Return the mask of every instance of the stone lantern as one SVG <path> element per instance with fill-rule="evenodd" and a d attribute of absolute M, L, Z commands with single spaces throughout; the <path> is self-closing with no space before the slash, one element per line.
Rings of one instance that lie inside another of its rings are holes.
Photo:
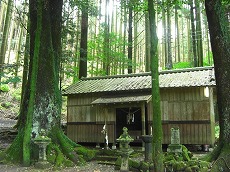
<path fill-rule="evenodd" d="M 45 130 L 43 129 L 42 128 L 38 136 L 34 139 L 34 143 L 39 146 L 39 157 L 38 162 L 35 163 L 35 167 L 37 168 L 44 169 L 50 167 L 50 163 L 47 161 L 46 154 L 46 149 L 47 145 L 51 142 L 51 138 L 47 137 L 46 134 Z"/>
<path fill-rule="evenodd" d="M 132 143 L 134 139 L 128 134 L 128 130 L 125 126 L 123 129 L 123 134 L 121 134 L 121 135 L 117 140 L 119 143 L 119 148 L 120 148 L 119 152 L 121 155 L 122 161 L 120 171 L 125 172 L 129 171 L 129 166 L 128 164 L 129 156 L 133 151 L 133 149 L 131 149 L 129 144 L 131 141 Z"/>

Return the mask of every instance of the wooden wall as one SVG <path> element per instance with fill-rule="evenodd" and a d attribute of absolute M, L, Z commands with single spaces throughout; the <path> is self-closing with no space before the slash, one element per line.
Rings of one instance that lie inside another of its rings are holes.
<path fill-rule="evenodd" d="M 207 97 L 204 92 L 205 88 L 203 87 L 195 87 L 193 88 L 165 88 L 160 90 L 161 98 L 162 121 L 164 134 L 163 143 L 166 144 L 170 144 L 170 129 L 173 127 L 179 127 L 181 135 L 181 144 L 214 144 L 215 139 L 214 134 L 214 128 L 215 122 L 214 118 L 213 95 L 213 89 L 209 88 L 209 96 Z M 67 108 L 67 135 L 73 140 L 77 142 L 104 142 L 104 136 L 101 131 L 106 120 L 108 125 L 109 141 L 111 143 L 115 142 L 116 124 L 116 108 L 133 106 L 134 107 L 141 107 L 140 103 L 127 104 L 127 103 L 111 105 L 91 105 L 92 102 L 104 95 L 98 94 L 85 94 L 87 95 L 71 96 L 68 97 Z M 150 134 L 150 128 L 152 121 L 152 108 L 151 102 L 147 104 L 147 113 L 148 115 L 146 121 L 148 124 L 148 134 Z"/>
<path fill-rule="evenodd" d="M 206 88 L 202 87 L 196 87 L 192 88 L 178 88 L 160 89 L 161 99 L 162 124 L 164 134 L 163 141 L 164 144 L 170 144 L 170 139 L 171 135 L 170 130 L 173 127 L 179 127 L 180 131 L 181 139 L 181 144 L 214 144 L 214 128 L 215 122 L 214 118 L 213 97 L 213 90 L 211 87 L 208 91 L 208 97 L 205 93 Z M 150 128 L 152 121 L 152 111 L 151 102 L 148 105 L 148 111 L 149 117 L 148 115 L 149 126 Z"/>
<path fill-rule="evenodd" d="M 101 133 L 102 130 L 104 125 L 103 124 L 89 123 L 69 123 L 71 124 L 67 125 L 67 136 L 71 139 L 76 142 L 83 142 L 100 143 L 104 143 L 105 135 Z M 115 131 L 114 124 L 107 124 L 107 129 L 108 133 L 109 143 L 113 143 L 115 142 L 114 138 Z"/>

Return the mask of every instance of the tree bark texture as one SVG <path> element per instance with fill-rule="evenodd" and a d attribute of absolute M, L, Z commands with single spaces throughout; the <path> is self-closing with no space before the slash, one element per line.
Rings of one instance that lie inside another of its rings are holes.
<path fill-rule="evenodd" d="M 29 0 L 30 18 L 30 58 L 28 80 L 22 102 L 19 118 L 17 125 L 18 131 L 18 135 L 10 147 L 6 152 L 7 154 L 7 158 L 11 161 L 23 162 L 23 166 L 28 166 L 37 158 L 34 150 L 35 146 L 32 139 L 39 135 L 39 133 L 43 128 L 47 133 L 47 134 L 52 140 L 52 144 L 59 144 L 61 150 L 67 157 L 73 161 L 77 161 L 73 152 L 73 147 L 77 146 L 67 138 L 62 131 L 60 126 L 61 104 L 61 93 L 59 89 L 59 68 L 61 52 L 61 38 L 62 0 Z"/>
<path fill-rule="evenodd" d="M 229 20 L 226 14 L 226 9 L 221 0 L 206 0 L 205 3 L 206 12 L 207 16 L 210 35 L 212 51 L 213 53 L 215 73 L 217 94 L 217 100 L 219 117 L 220 133 L 219 142 L 218 146 L 209 157 L 209 161 L 216 160 L 216 162 L 212 167 L 212 171 L 230 171 L 229 165 L 230 159 L 230 126 L 230 70 L 230 48 L 229 50 L 230 44 L 230 37 Z"/>
<path fill-rule="evenodd" d="M 190 9 L 191 25 L 191 29 L 192 43 L 193 57 L 194 67 L 197 67 L 198 66 L 197 57 L 197 51 L 196 42 L 197 44 L 196 37 L 195 24 L 194 9 L 194 5 L 193 0 L 190 0 Z"/>
<path fill-rule="evenodd" d="M 88 32 L 88 5 L 85 4 L 82 8 L 82 12 L 81 25 L 81 33 L 80 50 L 80 56 L 79 73 L 79 78 L 86 77 L 87 77 L 87 48 Z"/>
<path fill-rule="evenodd" d="M 132 68 L 133 64 L 132 66 L 133 62 L 133 53 L 132 55 L 133 49 L 133 9 L 132 5 L 134 4 L 130 3 L 129 4 L 129 22 L 128 37 L 128 73 L 132 73 L 133 67 Z"/>
<path fill-rule="evenodd" d="M 153 113 L 153 125 L 152 123 L 153 131 L 153 151 L 152 158 L 153 156 L 154 167 L 155 171 L 159 172 L 163 172 L 164 170 L 163 162 L 162 143 L 162 139 L 163 135 L 162 128 L 161 116 L 160 101 L 159 81 L 158 62 L 158 57 L 157 50 L 158 40 L 156 32 L 156 25 L 155 12 L 153 4 L 153 1 L 149 0 L 148 1 L 148 10 L 149 14 L 150 30 L 150 36 L 151 44 L 150 48 L 151 62 L 152 85 L 152 107 L 154 112 Z"/>

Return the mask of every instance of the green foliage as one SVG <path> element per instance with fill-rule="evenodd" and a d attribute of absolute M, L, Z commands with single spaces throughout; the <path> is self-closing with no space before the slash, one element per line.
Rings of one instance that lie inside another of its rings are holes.
<path fill-rule="evenodd" d="M 218 139 L 219 138 L 220 130 L 220 129 L 219 125 L 216 125 L 215 128 L 215 138 Z"/>
<path fill-rule="evenodd" d="M 95 67 L 97 62 L 98 63 L 106 63 L 107 66 L 112 67 L 112 65 L 116 64 L 117 68 L 121 68 L 123 67 L 127 68 L 129 63 L 130 63 L 127 57 L 128 56 L 125 56 L 121 50 L 121 47 L 127 46 L 129 44 L 128 43 L 124 41 L 122 36 L 113 32 L 108 33 L 107 38 L 108 38 L 107 42 L 109 43 L 109 46 L 104 46 L 105 42 L 105 34 L 104 30 L 105 25 L 103 23 L 100 31 L 98 35 L 95 35 L 95 39 L 93 40 L 89 40 L 88 43 L 88 61 L 93 68 L 94 69 L 88 72 L 95 75 L 105 75 L 106 73 L 102 68 L 98 69 Z M 93 50 L 97 50 L 96 54 L 89 53 L 95 51 Z M 136 64 L 132 64 L 133 67 Z"/>
<path fill-rule="evenodd" d="M 14 99 L 18 101 L 22 100 L 21 99 L 21 89 L 15 89 L 12 94 L 13 98 Z"/>
<path fill-rule="evenodd" d="M 5 102 L 1 103 L 1 106 L 7 109 L 11 107 L 12 107 L 12 106 L 11 102 Z"/>
<path fill-rule="evenodd" d="M 10 89 L 8 85 L 6 84 L 2 84 L 4 85 L 0 85 L 0 91 L 5 92 L 9 92 Z"/>
<path fill-rule="evenodd" d="M 209 66 L 213 65 L 214 61 L 213 63 L 213 55 L 211 51 L 209 53 L 210 57 L 208 57 L 208 53 L 204 58 L 204 61 L 203 59 L 204 66 Z"/>
<path fill-rule="evenodd" d="M 192 154 L 183 144 L 182 146 L 182 153 L 171 153 L 167 152 L 165 153 L 164 164 L 165 167 L 168 172 L 177 171 L 185 171 L 189 172 L 198 171 L 208 171 L 208 168 L 209 170 L 211 164 L 209 162 L 196 159 L 192 158 L 193 155 Z"/>
<path fill-rule="evenodd" d="M 180 62 L 173 64 L 173 69 L 177 69 L 190 68 L 192 67 L 192 63 L 190 62 Z"/>
<path fill-rule="evenodd" d="M 0 84 L 16 83 L 20 82 L 21 80 L 21 78 L 17 76 L 15 76 L 15 71 L 18 66 L 14 64 L 12 65 L 8 65 L 3 68 L 3 72 L 0 72 L 1 81 Z"/>

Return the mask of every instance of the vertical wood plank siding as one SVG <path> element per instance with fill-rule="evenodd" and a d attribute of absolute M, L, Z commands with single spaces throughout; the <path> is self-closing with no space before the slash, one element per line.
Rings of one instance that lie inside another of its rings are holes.
<path fill-rule="evenodd" d="M 171 136 L 170 129 L 173 127 L 179 127 L 180 131 L 181 143 L 186 144 L 214 144 L 215 139 L 214 136 L 214 125 L 215 125 L 213 101 L 213 89 L 209 87 L 209 97 L 206 97 L 204 93 L 204 87 L 195 87 L 193 88 L 173 88 L 161 89 L 161 103 L 162 119 L 164 136 L 163 139 L 163 144 L 170 144 L 170 134 Z M 151 102 L 148 105 L 148 114 L 149 128 L 149 130 L 152 122 L 152 113 L 154 113 L 151 106 Z"/>
<path fill-rule="evenodd" d="M 214 144 L 214 127 L 215 123 L 213 101 L 213 89 L 209 88 L 209 97 L 206 97 L 204 93 L 204 87 L 191 87 L 189 88 L 161 88 L 160 92 L 161 96 L 161 105 L 163 129 L 164 136 L 163 141 L 164 144 L 170 144 L 170 129 L 173 127 L 179 127 L 181 136 L 181 144 Z M 106 120 L 108 125 L 109 141 L 111 143 L 115 142 L 116 124 L 116 108 L 121 107 L 127 107 L 131 106 L 136 107 L 141 107 L 141 103 L 135 103 L 131 104 L 129 103 L 102 105 L 91 105 L 92 102 L 103 95 L 98 93 L 96 94 L 85 94 L 74 96 L 68 96 L 67 115 L 67 120 L 70 125 L 67 125 L 67 135 L 73 140 L 77 142 L 104 142 L 104 135 L 100 133 Z M 147 105 L 146 113 L 148 114 L 146 121 L 148 124 L 148 134 L 150 134 L 150 128 L 152 121 L 152 115 L 153 111 L 150 101 Z"/>
<path fill-rule="evenodd" d="M 85 124 L 77 123 L 79 124 L 67 125 L 67 136 L 72 140 L 76 142 L 89 142 L 100 143 L 104 143 L 105 135 L 101 133 L 101 132 L 103 128 L 103 124 L 93 124 L 91 123 Z M 114 132 L 115 134 L 114 125 L 112 124 L 108 124 L 107 127 L 109 143 L 114 143 Z"/>

